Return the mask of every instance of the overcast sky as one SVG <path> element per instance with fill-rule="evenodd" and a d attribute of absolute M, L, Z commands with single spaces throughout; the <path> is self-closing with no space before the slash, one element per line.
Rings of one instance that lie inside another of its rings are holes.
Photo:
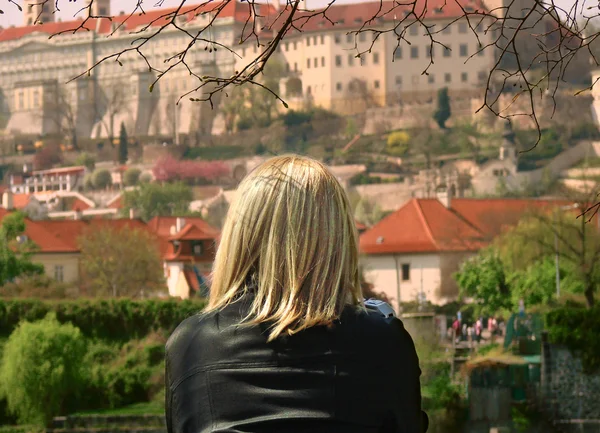
<path fill-rule="evenodd" d="M 4 15 L 0 15 L 0 26 L 7 27 L 11 25 L 18 26 L 22 24 L 22 15 L 14 5 L 5 0 L 0 0 L 0 7 L 5 11 Z M 57 15 L 64 21 L 73 19 L 75 13 L 83 6 L 88 3 L 88 0 L 77 0 L 73 1 L 63 0 L 59 0 L 60 11 Z M 113 14 L 117 14 L 121 11 L 130 12 L 135 5 L 137 0 L 111 0 L 111 5 Z M 308 8 L 317 7 L 326 5 L 329 0 L 307 0 Z M 555 0 L 557 6 L 566 9 L 572 7 L 575 0 Z M 176 6 L 182 0 L 161 0 L 161 8 Z M 144 4 L 147 10 L 153 9 L 159 0 L 145 0 Z M 336 0 L 340 3 L 349 3 L 363 1 L 365 0 Z M 32 2 L 32 0 L 17 0 L 21 5 Z M 197 0 L 190 0 L 190 4 L 200 2 Z M 586 0 L 587 4 L 592 4 L 593 0 Z"/>

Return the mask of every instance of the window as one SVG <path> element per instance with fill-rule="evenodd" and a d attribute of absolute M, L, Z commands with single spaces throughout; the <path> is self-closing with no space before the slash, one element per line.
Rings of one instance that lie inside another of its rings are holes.
<path fill-rule="evenodd" d="M 306 38 L 306 45 L 309 46 L 310 46 L 310 37 Z"/>
<path fill-rule="evenodd" d="M 451 55 L 451 48 L 450 46 L 446 46 L 445 48 L 444 46 L 443 57 L 450 57 Z"/>
<path fill-rule="evenodd" d="M 353 66 L 354 62 L 354 56 L 351 54 L 349 54 L 348 57 L 348 66 Z"/>
<path fill-rule="evenodd" d="M 341 38 L 339 34 L 335 34 L 334 36 L 334 40 L 335 44 L 339 44 L 341 42 Z"/>
<path fill-rule="evenodd" d="M 468 45 L 466 44 L 460 44 L 459 51 L 461 52 L 459 53 L 461 57 L 465 57 L 468 56 Z"/>
<path fill-rule="evenodd" d="M 410 264 L 405 263 L 401 265 L 402 281 L 409 281 L 410 279 Z"/>
<path fill-rule="evenodd" d="M 200 241 L 192 241 L 192 251 L 194 256 L 202 256 L 204 252 L 203 245 L 204 244 Z"/>
<path fill-rule="evenodd" d="M 359 34 L 359 41 L 361 42 L 365 42 L 366 40 L 366 33 L 362 32 L 360 33 Z"/>
<path fill-rule="evenodd" d="M 286 65 L 286 72 L 290 72 L 290 67 L 289 63 L 284 64 Z"/>
<path fill-rule="evenodd" d="M 373 62 L 374 64 L 378 64 L 379 62 L 379 53 L 373 53 Z"/>
<path fill-rule="evenodd" d="M 463 33 L 461 34 L 467 33 L 467 23 L 463 22 L 459 23 L 459 33 Z"/>
<path fill-rule="evenodd" d="M 396 76 L 395 81 L 395 82 L 397 86 L 401 86 L 402 84 L 402 76 Z"/>
<path fill-rule="evenodd" d="M 416 36 L 418 34 L 418 30 L 417 23 L 414 23 L 409 29 L 409 34 L 413 36 Z"/>
<path fill-rule="evenodd" d="M 449 73 L 445 73 L 444 77 L 444 81 L 447 83 L 450 83 L 451 81 L 451 74 Z"/>
<path fill-rule="evenodd" d="M 340 55 L 336 55 L 335 60 L 335 65 L 338 67 L 342 66 L 342 57 Z"/>
<path fill-rule="evenodd" d="M 435 82 L 435 78 L 433 74 L 429 74 L 428 77 L 428 83 L 433 84 Z"/>
<path fill-rule="evenodd" d="M 298 67 L 297 62 L 294 62 L 294 71 L 298 72 L 296 71 L 298 71 Z"/>
<path fill-rule="evenodd" d="M 375 80 L 374 83 L 374 87 L 375 89 L 379 89 L 380 88 L 380 84 L 379 80 Z"/>
<path fill-rule="evenodd" d="M 284 49 L 285 51 L 289 51 L 289 43 L 285 43 L 284 45 Z"/>
<path fill-rule="evenodd" d="M 411 58 L 415 59 L 418 58 L 419 53 L 418 51 L 418 47 L 415 46 L 410 48 L 412 49 L 410 50 L 411 54 Z"/>
<path fill-rule="evenodd" d="M 479 23 L 476 27 L 476 32 L 478 33 L 482 33 L 484 31 L 482 23 Z"/>
<path fill-rule="evenodd" d="M 477 54 L 479 56 L 483 56 L 484 54 L 484 48 L 482 47 L 481 46 Z"/>
<path fill-rule="evenodd" d="M 324 35 L 321 35 L 320 38 L 320 43 L 323 44 L 325 43 L 324 39 Z"/>
<path fill-rule="evenodd" d="M 461 74 L 461 81 L 463 82 L 467 82 L 468 80 L 468 73 L 464 72 L 462 73 Z"/>
<path fill-rule="evenodd" d="M 18 96 L 18 106 L 19 110 L 23 110 L 24 108 L 24 93 L 23 91 L 19 91 Z"/>
<path fill-rule="evenodd" d="M 483 81 L 486 80 L 487 75 L 486 71 L 479 71 L 478 74 L 478 79 L 479 81 Z"/>
<path fill-rule="evenodd" d="M 307 58 L 307 68 L 310 68 L 311 63 L 311 59 L 309 58 Z"/>
<path fill-rule="evenodd" d="M 317 45 L 317 36 L 314 36 L 313 39 L 313 44 L 316 45 Z"/>
<path fill-rule="evenodd" d="M 442 33 L 445 34 L 450 34 L 451 32 L 451 24 L 449 24 L 449 25 L 443 28 Z"/>
<path fill-rule="evenodd" d="M 37 90 L 36 89 L 33 93 L 33 104 L 34 108 L 38 108 L 40 104 L 39 91 Z"/>
<path fill-rule="evenodd" d="M 293 42 L 293 50 L 296 50 L 297 48 L 297 42 L 295 42 L 297 41 Z"/>
<path fill-rule="evenodd" d="M 366 54 L 359 56 L 360 61 L 360 65 L 363 66 L 367 65 L 366 64 L 366 58 L 367 60 Z"/>
<path fill-rule="evenodd" d="M 321 57 L 321 66 L 324 67 L 325 65 L 325 57 Z"/>
<path fill-rule="evenodd" d="M 341 91 L 342 89 L 342 83 L 338 82 L 337 84 L 336 82 L 336 89 L 337 91 Z"/>
<path fill-rule="evenodd" d="M 353 36 L 352 34 L 348 34 L 347 33 L 346 38 L 347 43 L 352 43 L 353 41 Z"/>
<path fill-rule="evenodd" d="M 63 282 L 64 280 L 64 267 L 61 265 L 55 265 L 54 270 L 54 276 L 55 280 L 59 282 Z"/>
<path fill-rule="evenodd" d="M 393 61 L 402 59 L 402 49 L 401 47 L 397 47 L 394 52 L 393 57 Z"/>
<path fill-rule="evenodd" d="M 316 57 L 315 56 L 313 66 L 316 67 L 318 67 L 318 58 Z"/>

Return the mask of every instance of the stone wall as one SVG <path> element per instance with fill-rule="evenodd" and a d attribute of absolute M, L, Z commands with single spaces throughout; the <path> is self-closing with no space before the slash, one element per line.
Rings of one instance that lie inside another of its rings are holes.
<path fill-rule="evenodd" d="M 564 346 L 549 344 L 544 335 L 542 347 L 542 376 L 541 393 L 545 405 L 552 413 L 554 420 L 600 420 L 600 372 L 593 374 L 584 374 L 581 361 L 578 357 L 576 357 Z"/>

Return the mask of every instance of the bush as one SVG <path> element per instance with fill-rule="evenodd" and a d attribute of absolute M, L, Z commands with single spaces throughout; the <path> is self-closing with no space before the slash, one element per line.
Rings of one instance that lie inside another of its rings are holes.
<path fill-rule="evenodd" d="M 403 131 L 396 131 L 388 135 L 387 142 L 387 150 L 391 155 L 400 156 L 404 156 L 408 152 L 409 148 L 410 136 L 407 132 Z"/>
<path fill-rule="evenodd" d="M 590 373 L 600 370 L 600 337 L 600 307 L 596 306 L 592 309 L 570 306 L 566 306 L 550 311 L 546 316 L 546 326 L 548 333 L 549 339 L 552 343 L 565 345 L 575 355 L 581 357 L 582 364 L 585 372 Z"/>
<path fill-rule="evenodd" d="M 141 172 L 139 169 L 135 168 L 129 168 L 124 172 L 123 177 L 123 182 L 125 186 L 133 186 L 137 185 L 140 179 Z"/>
<path fill-rule="evenodd" d="M 80 166 L 84 166 L 89 170 L 94 170 L 96 161 L 94 156 L 86 152 L 82 152 L 75 160 L 75 164 Z"/>
<path fill-rule="evenodd" d="M 112 177 L 109 171 L 105 169 L 95 171 L 93 174 L 92 181 L 93 186 L 97 189 L 104 189 L 112 185 Z"/>
<path fill-rule="evenodd" d="M 134 301 L 127 299 L 95 300 L 55 301 L 44 301 L 29 299 L 11 299 L 9 300 L 0 300 L 0 336 L 8 336 L 18 326 L 21 321 L 34 321 L 42 319 L 50 312 L 54 312 L 59 322 L 64 323 L 71 323 L 79 328 L 86 337 L 97 338 L 110 341 L 123 341 L 142 338 L 156 331 L 170 334 L 182 320 L 195 314 L 202 310 L 205 304 L 200 300 L 156 300 Z"/>
<path fill-rule="evenodd" d="M 142 173 L 139 178 L 139 183 L 151 183 L 153 179 L 152 175 L 150 173 L 144 172 L 146 173 Z"/>
<path fill-rule="evenodd" d="M 72 295 L 69 291 L 67 286 L 46 275 L 32 275 L 21 278 L 14 282 L 9 282 L 0 288 L 0 296 L 8 298 L 26 298 L 49 299 L 63 299 Z"/>
<path fill-rule="evenodd" d="M 44 319 L 36 323 L 22 323 L 10 337 L 4 348 L 0 378 L 1 391 L 6 396 L 9 410 L 17 414 L 20 422 L 47 426 L 55 415 L 65 413 L 76 400 L 86 380 L 86 373 L 83 361 L 87 348 L 86 342 L 79 329 L 70 324 L 60 324 L 51 313 Z"/>

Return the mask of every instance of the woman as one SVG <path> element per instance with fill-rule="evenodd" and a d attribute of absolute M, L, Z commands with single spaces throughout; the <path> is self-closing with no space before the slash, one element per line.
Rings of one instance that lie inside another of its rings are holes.
<path fill-rule="evenodd" d="M 278 432 L 344 433 L 393 432 L 421 433 L 427 429 L 427 417 L 421 410 L 418 358 L 411 338 L 397 318 L 388 319 L 365 310 L 360 287 L 357 234 L 348 199 L 337 179 L 319 162 L 299 156 L 282 156 L 267 160 L 243 180 L 226 218 L 215 260 L 209 302 L 205 311 L 182 322 L 166 344 L 166 419 L 169 433 L 241 432 Z"/>

